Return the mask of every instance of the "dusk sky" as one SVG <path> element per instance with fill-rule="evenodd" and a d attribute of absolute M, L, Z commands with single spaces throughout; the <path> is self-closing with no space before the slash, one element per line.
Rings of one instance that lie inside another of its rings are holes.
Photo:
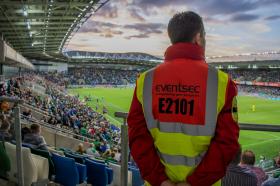
<path fill-rule="evenodd" d="M 171 44 L 167 35 L 167 25 L 170 18 L 177 12 L 190 10 L 199 13 L 203 18 L 206 29 L 206 38 L 207 42 L 206 55 L 210 56 L 231 55 L 243 53 L 262 52 L 275 50 L 279 51 L 280 41 L 280 0 L 111 0 L 89 19 L 74 36 L 66 50 L 76 50 L 100 52 L 114 52 L 118 53 L 131 52 L 141 52 L 162 57 L 166 48 Z"/>

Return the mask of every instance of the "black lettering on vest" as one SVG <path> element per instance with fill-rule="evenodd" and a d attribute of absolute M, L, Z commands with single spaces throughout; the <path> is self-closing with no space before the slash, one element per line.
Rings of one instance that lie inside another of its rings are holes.
<path fill-rule="evenodd" d="M 159 109 L 159 113 L 165 113 L 164 106 L 166 105 L 164 104 L 165 98 L 159 98 L 159 105 L 158 103 Z"/>
<path fill-rule="evenodd" d="M 166 113 L 171 114 L 172 114 L 171 105 L 172 107 L 173 100 L 171 98 L 167 98 L 166 101 L 167 105 L 168 104 L 166 109 Z"/>

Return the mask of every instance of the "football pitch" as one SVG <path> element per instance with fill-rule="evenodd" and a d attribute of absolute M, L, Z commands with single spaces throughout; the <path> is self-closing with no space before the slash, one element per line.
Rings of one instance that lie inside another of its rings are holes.
<path fill-rule="evenodd" d="M 78 88 L 74 89 L 68 90 L 71 95 L 79 95 L 81 100 L 83 100 L 85 96 L 90 96 L 92 100 L 87 102 L 87 106 L 88 105 L 95 109 L 97 108 L 99 112 L 103 112 L 103 106 L 105 106 L 109 113 L 105 115 L 111 122 L 117 125 L 121 125 L 122 120 L 114 117 L 114 112 L 118 111 L 121 112 L 128 112 L 132 98 L 133 94 L 133 88 Z M 269 124 L 280 124 L 280 101 L 274 101 L 256 97 L 246 96 L 239 96 L 238 99 L 239 119 L 239 123 Z M 239 141 L 242 146 L 243 150 L 248 149 L 253 150 L 256 154 L 258 160 L 260 155 L 262 155 L 268 158 L 272 158 L 276 156 L 280 150 L 280 133 L 276 132 L 243 131 L 241 131 Z M 255 105 L 255 111 L 252 110 L 252 105 Z"/>

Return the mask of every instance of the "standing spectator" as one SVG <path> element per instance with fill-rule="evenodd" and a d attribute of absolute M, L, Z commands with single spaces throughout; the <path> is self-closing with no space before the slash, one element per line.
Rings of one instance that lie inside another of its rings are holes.
<path fill-rule="evenodd" d="M 261 186 L 264 181 L 268 178 L 268 176 L 261 168 L 254 166 L 255 162 L 255 155 L 252 151 L 248 150 L 246 150 L 242 153 L 240 166 L 243 167 L 250 169 L 256 176 L 258 180 L 257 186 Z"/>

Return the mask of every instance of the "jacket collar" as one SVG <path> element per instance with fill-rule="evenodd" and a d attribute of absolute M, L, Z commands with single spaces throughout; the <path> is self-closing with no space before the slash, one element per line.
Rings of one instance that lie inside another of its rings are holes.
<path fill-rule="evenodd" d="M 183 42 L 181 43 L 177 43 L 168 47 L 165 53 L 165 61 L 168 61 L 176 59 L 186 59 L 201 60 L 205 60 L 205 58 L 204 51 L 202 47 L 196 44 Z"/>

